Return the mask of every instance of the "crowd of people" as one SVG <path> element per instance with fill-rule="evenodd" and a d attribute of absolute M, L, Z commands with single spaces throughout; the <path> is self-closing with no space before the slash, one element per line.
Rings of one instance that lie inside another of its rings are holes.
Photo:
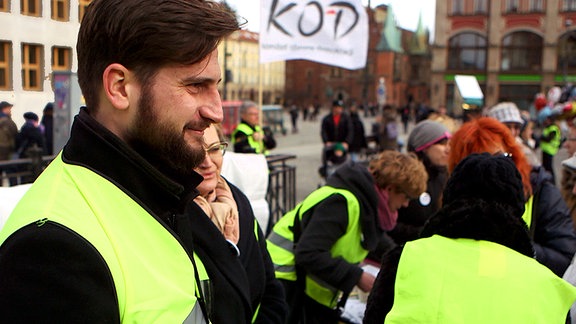
<path fill-rule="evenodd" d="M 221 129 L 223 115 L 218 87 L 221 76 L 217 47 L 220 41 L 241 27 L 237 15 L 223 3 L 207 1 L 94 0 L 86 12 L 78 34 L 78 79 L 87 104 L 74 119 L 67 144 L 22 197 L 0 231 L 0 313 L 4 322 L 43 322 L 290 323 L 339 323 L 348 299 L 358 290 L 368 294 L 364 323 L 565 323 L 576 297 L 575 283 L 563 278 L 576 252 L 575 208 L 576 184 L 576 156 L 564 161 L 561 191 L 555 184 L 549 156 L 527 158 L 538 143 L 544 153 L 553 157 L 560 147 L 562 132 L 553 114 L 539 115 L 542 134 L 530 135 L 530 122 L 512 102 L 488 108 L 483 116 L 461 123 L 448 116 L 443 106 L 436 111 L 420 111 L 405 144 L 398 140 L 404 107 L 383 106 L 373 128 L 374 153 L 367 159 L 368 140 L 357 106 L 348 107 L 340 97 L 332 102 L 331 111 L 321 119 L 322 175 L 327 181 L 281 217 L 268 234 L 260 227 L 247 196 L 221 174 L 225 150 L 262 157 L 277 146 L 273 133 L 261 124 L 259 105 L 247 100 L 240 108 L 241 120 L 228 141 Z M 46 106 L 44 123 L 33 113 L 23 114 L 26 121 L 19 132 L 10 117 L 11 103 L 1 102 L 0 124 L 15 140 L 0 143 L 0 152 L 7 156 L 34 145 L 49 154 L 46 133 L 51 106 Z M 571 123 L 565 146 L 572 155 L 576 152 L 576 124 Z M 379 267 L 377 275 L 364 270 L 366 263 Z"/>
<path fill-rule="evenodd" d="M 53 154 L 53 103 L 47 103 L 43 110 L 41 120 L 35 112 L 27 112 L 22 115 L 25 121 L 19 129 L 12 118 L 12 112 L 13 104 L 3 100 L 0 104 L 0 161 L 28 158 L 35 154 L 40 156 Z M 19 176 L 11 176 L 11 174 L 26 171 L 26 166 L 8 167 L 0 168 L 0 177 L 4 171 L 9 179 L 9 185 L 14 185 L 24 183 L 28 183 L 34 181 L 35 177 L 31 175 Z"/>

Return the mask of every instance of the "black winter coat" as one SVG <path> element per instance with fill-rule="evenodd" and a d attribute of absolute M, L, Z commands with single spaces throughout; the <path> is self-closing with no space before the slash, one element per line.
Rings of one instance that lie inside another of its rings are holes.
<path fill-rule="evenodd" d="M 352 121 L 347 113 L 342 113 L 338 125 L 334 124 L 333 114 L 331 113 L 323 118 L 321 126 L 321 136 L 323 143 L 330 142 L 345 142 L 349 145 L 353 139 L 353 128 Z"/>
<path fill-rule="evenodd" d="M 251 305 L 253 310 L 259 306 L 258 316 L 255 323 L 284 323 L 288 310 L 288 306 L 286 302 L 283 287 L 275 277 L 273 265 L 269 254 L 266 247 L 266 239 L 262 231 L 258 225 L 257 230 L 257 238 L 255 235 L 255 218 L 249 201 L 245 194 L 240 191 L 236 186 L 228 182 L 237 205 L 239 214 L 240 238 L 237 246 L 240 251 L 240 260 L 247 274 L 250 287 Z"/>
<path fill-rule="evenodd" d="M 427 165 L 426 168 L 429 178 L 428 179 L 426 192 L 422 194 L 417 198 L 410 201 L 409 206 L 398 209 L 398 217 L 397 224 L 393 230 L 388 233 L 392 237 L 396 244 L 403 244 L 409 241 L 417 239 L 424 225 L 428 219 L 440 209 L 442 193 L 446 184 L 448 173 L 446 167 L 438 167 Z"/>
<path fill-rule="evenodd" d="M 199 256 L 213 284 L 212 288 L 214 323 L 250 323 L 252 316 L 250 285 L 244 267 L 218 229 L 193 200 L 197 195 L 195 188 L 203 179 L 197 173 L 185 179 L 167 176 L 169 168 L 163 173 L 153 167 L 138 154 L 81 109 L 72 126 L 71 136 L 62 153 L 64 162 L 86 167 L 110 180 L 148 211 L 152 217 L 178 239 L 183 247 L 191 256 L 193 251 Z M 18 322 L 37 323 L 49 321 L 61 323 L 76 323 L 89 321 L 96 323 L 120 323 L 118 301 L 111 273 L 101 254 L 85 239 L 63 227 L 49 222 L 42 226 L 31 225 L 18 230 L 0 246 L 0 312 L 3 322 Z M 47 216 L 38 214 L 39 219 Z"/>
<path fill-rule="evenodd" d="M 532 225 L 530 229 L 532 236 L 537 260 L 552 270 L 557 276 L 562 276 L 569 265 L 572 258 L 576 251 L 576 235 L 568 208 L 560 193 L 559 189 L 553 184 L 551 175 L 541 167 L 536 167 L 532 170 L 530 178 L 534 197 L 533 202 Z"/>

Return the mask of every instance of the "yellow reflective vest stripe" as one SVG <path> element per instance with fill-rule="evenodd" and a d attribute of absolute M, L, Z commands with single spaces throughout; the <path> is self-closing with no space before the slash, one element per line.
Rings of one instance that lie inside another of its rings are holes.
<path fill-rule="evenodd" d="M 198 288 L 195 281 L 195 271 L 190 257 L 176 238 L 142 207 L 112 183 L 87 168 L 64 163 L 60 154 L 40 176 L 18 204 L 0 233 L 0 242 L 4 242 L 8 236 L 19 229 L 40 219 L 55 222 L 78 234 L 94 246 L 102 256 L 111 272 L 117 294 L 121 321 L 133 323 L 206 323 L 197 300 Z M 201 281 L 209 279 L 202 262 L 195 256 L 195 261 Z"/>
<path fill-rule="evenodd" d="M 542 151 L 550 155 L 556 155 L 560 147 L 561 139 L 561 133 L 560 129 L 557 125 L 553 124 L 543 129 L 543 136 L 547 136 L 553 131 L 555 131 L 555 135 L 549 142 L 541 141 L 540 146 Z"/>
<path fill-rule="evenodd" d="M 342 195 L 347 201 L 348 222 L 346 232 L 333 246 L 330 251 L 333 258 L 341 258 L 352 264 L 359 264 L 369 252 L 362 247 L 362 229 L 360 223 L 360 211 L 358 199 L 349 191 L 328 186 L 324 186 L 311 193 L 306 199 L 285 215 L 277 222 L 268 238 L 267 246 L 274 264 L 276 278 L 292 281 L 296 280 L 296 273 L 294 251 L 294 235 L 292 229 L 296 216 L 302 221 L 302 215 L 329 196 L 336 194 Z M 306 286 L 305 291 L 307 295 L 319 303 L 330 308 L 335 308 L 341 294 L 339 290 L 311 274 L 307 274 L 305 280 Z"/>
<path fill-rule="evenodd" d="M 522 323 L 564 323 L 570 306 L 576 298 L 576 288 L 566 282 L 535 260 L 506 247 L 492 242 L 468 239 L 452 239 L 436 235 L 406 243 L 401 256 L 396 277 L 394 293 L 394 304 L 384 323 L 440 323 L 444 324 L 459 323 L 497 324 Z"/>
<path fill-rule="evenodd" d="M 522 214 L 522 218 L 527 225 L 527 226 L 529 229 L 532 225 L 533 204 L 534 197 L 532 194 L 528 200 L 525 205 L 525 210 L 523 216 Z"/>
<path fill-rule="evenodd" d="M 262 141 L 256 141 L 252 135 L 256 132 L 264 134 L 260 126 L 255 126 L 255 132 L 251 127 L 244 123 L 240 123 L 234 131 L 232 135 L 232 142 L 235 143 L 236 141 L 236 135 L 238 131 L 245 133 L 248 137 L 248 142 L 251 148 L 255 149 L 255 153 L 261 154 L 266 154 L 267 152 L 264 145 Z"/>

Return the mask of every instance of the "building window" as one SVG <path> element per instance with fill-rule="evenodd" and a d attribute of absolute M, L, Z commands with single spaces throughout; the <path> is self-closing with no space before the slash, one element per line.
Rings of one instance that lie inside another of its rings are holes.
<path fill-rule="evenodd" d="M 342 70 L 343 69 L 336 67 L 334 67 L 330 69 L 330 77 L 335 78 L 342 78 L 343 75 Z"/>
<path fill-rule="evenodd" d="M 506 4 L 505 11 L 507 13 L 517 13 L 519 10 L 519 0 L 506 0 Z"/>
<path fill-rule="evenodd" d="M 534 98 L 534 94 L 540 92 L 541 90 L 539 85 L 522 85 L 504 84 L 499 85 L 499 93 L 498 100 L 499 102 L 506 101 L 510 101 L 515 103 L 520 109 L 527 110 L 533 104 Z"/>
<path fill-rule="evenodd" d="M 543 12 L 544 10 L 543 4 L 543 0 L 530 0 L 529 3 L 529 10 L 532 12 Z"/>
<path fill-rule="evenodd" d="M 488 11 L 488 6 L 487 4 L 488 0 L 475 0 L 474 4 L 474 8 L 475 14 L 486 14 Z"/>
<path fill-rule="evenodd" d="M 563 5 L 562 7 L 563 11 L 576 11 L 576 0 L 563 0 Z"/>
<path fill-rule="evenodd" d="M 21 14 L 24 15 L 40 17 L 41 15 L 41 4 L 40 0 L 22 0 L 20 1 L 21 9 Z"/>
<path fill-rule="evenodd" d="M 71 71 L 71 65 L 72 49 L 65 47 L 52 47 L 52 71 Z"/>
<path fill-rule="evenodd" d="M 42 90 L 42 46 L 38 45 L 28 44 L 22 44 L 22 74 L 23 90 Z"/>
<path fill-rule="evenodd" d="M 79 0 L 79 11 L 78 9 L 79 15 L 79 22 L 81 22 L 88 7 L 88 5 L 93 1 L 91 0 Z"/>
<path fill-rule="evenodd" d="M 568 73 L 569 74 L 573 75 L 576 70 L 576 32 L 569 32 L 561 37 L 558 41 L 558 50 L 557 48 L 558 57 L 557 61 L 558 63 L 557 70 L 562 72 L 565 77 Z"/>
<path fill-rule="evenodd" d="M 501 70 L 504 71 L 529 72 L 537 72 L 541 70 L 542 58 L 542 53 L 543 39 L 539 36 L 530 32 L 515 32 L 504 37 L 503 39 L 501 53 Z"/>
<path fill-rule="evenodd" d="M 51 3 L 51 18 L 58 21 L 69 21 L 69 18 L 70 4 L 69 0 L 52 0 Z"/>
<path fill-rule="evenodd" d="M 485 70 L 486 64 L 486 55 L 487 51 L 486 46 L 486 39 L 482 36 L 472 33 L 462 33 L 451 38 L 449 42 L 448 55 L 448 69 L 453 70 L 464 70 L 468 71 L 473 70 Z"/>
<path fill-rule="evenodd" d="M 0 42 L 0 90 L 12 90 L 12 77 L 11 79 L 12 64 L 11 59 L 12 55 L 11 51 L 12 47 L 10 42 Z"/>
<path fill-rule="evenodd" d="M 8 0 L 0 0 L 0 12 L 9 12 L 10 10 L 10 1 Z"/>
<path fill-rule="evenodd" d="M 452 14 L 455 15 L 459 15 L 464 13 L 464 0 L 453 0 L 452 3 Z"/>

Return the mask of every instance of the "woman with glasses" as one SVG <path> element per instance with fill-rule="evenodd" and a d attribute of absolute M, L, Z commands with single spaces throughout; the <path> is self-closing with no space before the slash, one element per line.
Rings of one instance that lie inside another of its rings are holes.
<path fill-rule="evenodd" d="M 238 274 L 246 278 L 245 289 L 249 297 L 254 316 L 254 323 L 283 323 L 287 312 L 287 306 L 284 300 L 284 293 L 280 283 L 274 278 L 274 270 L 266 246 L 265 238 L 255 218 L 247 197 L 236 187 L 224 179 L 221 175 L 223 156 L 228 145 L 224 140 L 220 124 L 214 124 L 204 131 L 204 147 L 206 154 L 203 162 L 194 170 L 204 177 L 204 181 L 197 187 L 200 195 L 194 200 L 205 212 L 222 234 L 222 239 L 226 239 L 231 245 L 231 262 L 240 262 L 245 270 L 245 274 Z"/>
<path fill-rule="evenodd" d="M 526 202 L 523 218 L 528 226 L 535 251 L 535 256 L 538 261 L 546 266 L 559 276 L 565 272 L 576 249 L 576 236 L 568 209 L 558 189 L 552 181 L 552 176 L 541 167 L 532 167 L 526 158 L 521 147 L 507 127 L 496 119 L 489 117 L 483 117 L 464 123 L 451 139 L 451 147 L 448 167 L 450 172 L 458 163 L 470 154 L 487 152 L 493 154 L 504 154 L 513 160 L 522 177 Z"/>

